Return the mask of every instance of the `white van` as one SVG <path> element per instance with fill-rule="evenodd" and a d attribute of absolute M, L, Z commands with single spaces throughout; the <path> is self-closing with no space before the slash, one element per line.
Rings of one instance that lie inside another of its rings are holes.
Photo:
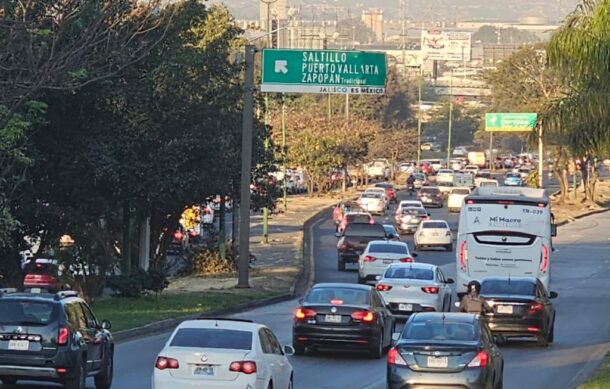
<path fill-rule="evenodd" d="M 465 198 L 465 202 L 461 209 L 458 230 L 456 252 L 456 269 L 457 275 L 456 292 L 461 299 L 466 292 L 468 282 L 490 276 L 536 276 L 549 289 L 552 260 L 552 237 L 556 235 L 556 227 L 553 223 L 549 200 L 544 190 L 524 187 L 489 187 L 476 188 L 471 195 Z"/>

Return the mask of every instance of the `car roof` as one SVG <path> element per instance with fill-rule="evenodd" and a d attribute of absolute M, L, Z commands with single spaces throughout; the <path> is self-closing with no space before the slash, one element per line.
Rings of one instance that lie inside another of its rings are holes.
<path fill-rule="evenodd" d="M 435 321 L 439 322 L 446 321 L 466 323 L 473 324 L 478 317 L 478 315 L 468 313 L 448 312 L 423 312 L 419 313 L 414 313 L 412 320 L 413 322 L 430 321 Z"/>
<path fill-rule="evenodd" d="M 185 328 L 200 329 L 209 329 L 216 328 L 221 329 L 258 331 L 258 329 L 267 327 L 259 323 L 250 322 L 238 320 L 224 319 L 209 319 L 201 318 L 203 319 L 189 320 L 184 321 L 177 326 L 176 330 Z"/>
<path fill-rule="evenodd" d="M 383 224 L 383 227 L 387 229 L 391 229 L 395 230 L 395 226 L 391 224 Z"/>
<path fill-rule="evenodd" d="M 438 187 L 432 186 L 425 186 L 423 187 L 419 190 L 428 189 L 432 189 L 437 190 L 441 191 L 440 190 Z"/>
<path fill-rule="evenodd" d="M 312 289 L 319 288 L 342 288 L 362 290 L 370 291 L 373 287 L 369 285 L 349 283 L 333 283 L 329 282 L 327 283 L 321 283 L 315 284 L 312 288 Z"/>
<path fill-rule="evenodd" d="M 373 216 L 368 212 L 358 211 L 352 212 L 350 211 L 345 214 L 345 216 L 356 216 L 360 215 Z"/>

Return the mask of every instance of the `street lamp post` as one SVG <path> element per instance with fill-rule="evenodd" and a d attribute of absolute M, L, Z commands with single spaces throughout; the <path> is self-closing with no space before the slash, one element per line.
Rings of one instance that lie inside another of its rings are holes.
<path fill-rule="evenodd" d="M 450 95 L 449 110 L 448 133 L 447 156 L 447 163 L 448 165 L 449 161 L 451 154 L 451 149 L 452 129 L 452 125 L 453 103 L 453 68 L 451 69 L 450 84 Z"/>
<path fill-rule="evenodd" d="M 418 123 L 417 146 L 417 165 L 416 169 L 419 169 L 421 161 L 421 139 L 422 117 L 422 92 L 423 72 L 424 62 L 420 66 L 420 72 L 418 86 Z"/>

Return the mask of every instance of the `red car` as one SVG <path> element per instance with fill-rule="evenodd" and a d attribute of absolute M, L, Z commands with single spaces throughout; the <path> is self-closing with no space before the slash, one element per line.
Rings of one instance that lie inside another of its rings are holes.
<path fill-rule="evenodd" d="M 29 289 L 41 291 L 56 292 L 61 290 L 61 283 L 59 271 L 59 266 L 57 260 L 40 258 L 38 259 L 31 259 L 24 263 L 23 269 L 25 273 L 25 277 L 23 283 L 24 289 Z"/>
<path fill-rule="evenodd" d="M 388 183 L 379 183 L 374 186 L 376 187 L 385 189 L 387 197 L 391 203 L 397 203 L 397 194 L 395 189 L 393 185 Z"/>

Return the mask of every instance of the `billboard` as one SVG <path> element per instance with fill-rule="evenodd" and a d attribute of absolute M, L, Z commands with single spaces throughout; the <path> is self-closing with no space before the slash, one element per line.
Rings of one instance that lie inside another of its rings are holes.
<path fill-rule="evenodd" d="M 429 60 L 458 61 L 466 61 L 471 59 L 471 33 L 467 32 L 459 32 L 436 30 L 422 30 L 421 45 L 424 59 Z"/>

